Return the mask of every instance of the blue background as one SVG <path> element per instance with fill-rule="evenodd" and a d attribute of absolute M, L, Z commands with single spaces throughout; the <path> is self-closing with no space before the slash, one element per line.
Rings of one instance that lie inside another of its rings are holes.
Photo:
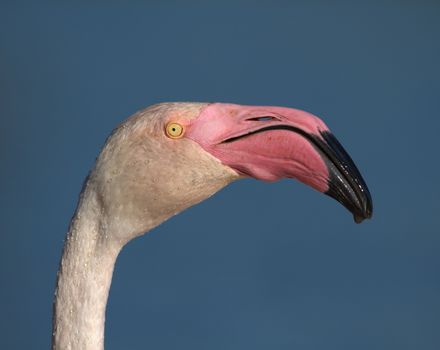
<path fill-rule="evenodd" d="M 147 235 L 128 244 L 118 258 L 107 311 L 106 349 L 440 349 L 440 235 L 439 136 L 440 124 L 440 3 L 436 1 L 295 1 L 154 2 L 140 1 L 40 2 L 2 1 L 0 8 L 0 154 L 1 158 L 0 349 L 40 349 L 49 348 L 53 291 L 64 236 L 83 181 L 111 128 L 139 109 L 161 101 L 221 101 L 248 104 L 281 105 L 305 109 L 322 117 L 353 157 L 369 185 L 376 209 L 373 220 L 355 226 L 349 213 L 335 201 L 293 181 L 268 184 L 249 179 L 232 184 L 211 199 L 171 219 Z"/>

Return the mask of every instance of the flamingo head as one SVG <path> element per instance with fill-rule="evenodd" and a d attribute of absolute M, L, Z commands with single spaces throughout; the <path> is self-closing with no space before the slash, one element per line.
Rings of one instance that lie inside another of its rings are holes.
<path fill-rule="evenodd" d="M 207 198 L 232 181 L 246 177 L 267 181 L 275 181 L 285 178 L 295 179 L 339 201 L 351 212 L 358 223 L 372 216 L 372 201 L 368 188 L 353 161 L 321 119 L 309 113 L 296 109 L 281 107 L 252 106 L 218 103 L 165 103 L 150 107 L 134 115 L 118 127 L 109 138 L 90 176 L 89 183 L 100 193 L 103 209 L 116 225 L 114 229 L 121 240 L 127 241 L 157 225 L 171 216 Z"/>

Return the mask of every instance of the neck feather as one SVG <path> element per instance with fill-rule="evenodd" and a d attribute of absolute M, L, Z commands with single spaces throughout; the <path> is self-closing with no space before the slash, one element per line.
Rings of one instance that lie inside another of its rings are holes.
<path fill-rule="evenodd" d="M 65 350 L 70 349 L 96 350 L 104 348 L 104 332 L 105 310 L 115 262 L 118 254 L 123 244 L 109 239 L 105 232 L 106 226 L 102 219 L 102 212 L 98 198 L 93 190 L 86 188 L 81 197 L 79 205 L 71 223 L 64 247 L 60 269 L 58 274 L 54 305 L 52 349 L 57 350 L 61 349 Z"/>

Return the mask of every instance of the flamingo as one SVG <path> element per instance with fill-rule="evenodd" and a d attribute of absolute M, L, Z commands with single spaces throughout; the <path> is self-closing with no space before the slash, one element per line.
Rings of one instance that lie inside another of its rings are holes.
<path fill-rule="evenodd" d="M 132 116 L 114 130 L 107 140 L 83 186 L 75 213 L 71 221 L 65 241 L 56 286 L 53 315 L 52 349 L 95 350 L 104 348 L 105 311 L 114 267 L 118 254 L 127 242 L 149 231 L 172 216 L 206 199 L 234 180 L 248 177 L 272 182 L 284 178 L 294 178 L 338 200 L 353 214 L 354 220 L 358 223 L 372 215 L 372 200 L 365 182 L 351 159 L 321 119 L 304 111 L 283 107 L 249 106 L 221 103 L 162 103 L 143 110 Z"/>

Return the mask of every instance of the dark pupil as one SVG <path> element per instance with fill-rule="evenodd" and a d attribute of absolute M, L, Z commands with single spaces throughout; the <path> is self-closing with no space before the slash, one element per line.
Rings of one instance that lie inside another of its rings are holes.
<path fill-rule="evenodd" d="M 176 131 L 176 128 L 172 128 L 172 131 Z"/>

